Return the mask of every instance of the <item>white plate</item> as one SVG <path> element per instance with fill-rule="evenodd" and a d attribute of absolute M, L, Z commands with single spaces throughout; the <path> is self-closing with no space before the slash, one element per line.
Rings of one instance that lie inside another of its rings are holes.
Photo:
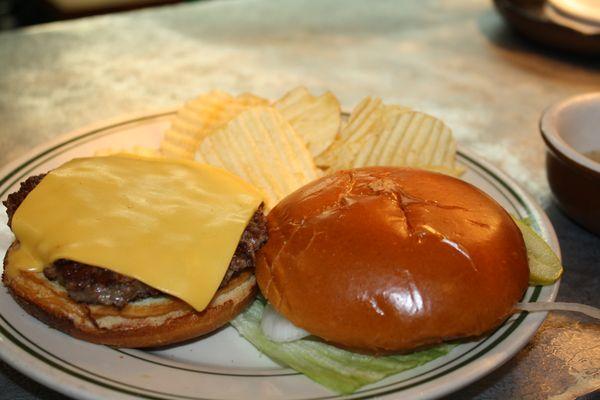
<path fill-rule="evenodd" d="M 231 327 L 227 327 L 208 337 L 180 346 L 152 351 L 124 350 L 91 344 L 77 340 L 49 328 L 24 312 L 12 299 L 4 289 L 0 289 L 0 356 L 15 368 L 48 386 L 75 398 L 98 399 L 128 399 L 135 398 L 158 399 L 336 399 L 341 397 L 292 370 L 280 367 L 258 352 Z M 525 345 L 544 319 L 545 314 L 521 314 L 512 317 L 491 335 L 479 341 L 460 345 L 449 354 L 423 366 L 391 377 L 363 388 L 348 398 L 369 398 L 376 397 L 412 399 L 437 397 L 453 391 L 483 376 L 509 359 Z M 37 148 L 0 171 L 0 198 L 5 199 L 27 176 L 47 171 L 74 157 L 92 155 L 97 149 L 126 147 L 137 145 L 156 147 L 173 111 L 168 111 L 116 121 L 69 134 Z M 469 152 L 461 148 L 458 159 L 468 169 L 463 178 L 491 195 L 510 212 L 521 217 L 530 216 L 536 227 L 558 254 L 559 250 L 557 239 L 549 220 L 535 202 L 507 176 Z M 544 287 L 529 287 L 523 301 L 553 301 L 558 290 L 557 284 Z"/>

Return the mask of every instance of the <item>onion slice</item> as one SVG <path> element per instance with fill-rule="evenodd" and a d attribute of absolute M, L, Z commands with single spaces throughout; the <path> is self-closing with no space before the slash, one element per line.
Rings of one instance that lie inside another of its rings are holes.
<path fill-rule="evenodd" d="M 265 336 L 272 341 L 277 342 L 289 342 L 304 338 L 305 337 L 310 336 L 310 333 L 296 326 L 279 313 L 269 304 L 265 308 L 261 321 L 261 329 Z"/>
<path fill-rule="evenodd" d="M 557 302 L 535 302 L 531 303 L 516 303 L 516 311 L 538 312 L 551 311 L 568 311 L 581 313 L 593 318 L 600 320 L 600 309 L 587 305 L 577 303 Z"/>
<path fill-rule="evenodd" d="M 14 235 L 11 230 L 7 224 L 8 220 L 6 209 L 4 206 L 0 205 L 0 252 L 6 252 L 6 251 L 15 239 Z"/>

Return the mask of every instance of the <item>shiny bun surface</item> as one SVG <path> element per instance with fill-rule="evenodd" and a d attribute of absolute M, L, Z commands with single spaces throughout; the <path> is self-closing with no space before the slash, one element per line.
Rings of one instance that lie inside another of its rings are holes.
<path fill-rule="evenodd" d="M 510 313 L 527 288 L 529 273 L 525 246 L 521 233 L 507 212 L 489 196 L 468 183 L 448 176 L 416 169 L 388 167 L 368 167 L 352 170 L 340 171 L 317 180 L 301 188 L 284 199 L 268 215 L 269 240 L 258 254 L 256 274 L 260 289 L 274 307 L 296 325 L 329 342 L 350 349 L 372 353 L 402 352 L 452 339 L 482 335 L 498 326 Z"/>

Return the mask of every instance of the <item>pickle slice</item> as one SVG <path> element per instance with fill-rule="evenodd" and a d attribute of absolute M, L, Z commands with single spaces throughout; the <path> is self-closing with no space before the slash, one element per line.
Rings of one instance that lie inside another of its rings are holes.
<path fill-rule="evenodd" d="M 514 219 L 517 225 L 521 231 L 526 245 L 530 274 L 529 281 L 530 285 L 550 285 L 557 281 L 561 276 L 563 272 L 563 267 L 560 260 L 548 244 L 523 220 Z"/>

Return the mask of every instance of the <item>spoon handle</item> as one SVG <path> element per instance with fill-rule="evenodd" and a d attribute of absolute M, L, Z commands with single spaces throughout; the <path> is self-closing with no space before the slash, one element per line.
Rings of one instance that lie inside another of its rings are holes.
<path fill-rule="evenodd" d="M 593 318 L 600 320 L 600 309 L 592 306 L 577 303 L 557 302 L 534 302 L 530 303 L 517 303 L 515 309 L 517 311 L 535 312 L 552 311 L 566 311 L 582 313 Z"/>

